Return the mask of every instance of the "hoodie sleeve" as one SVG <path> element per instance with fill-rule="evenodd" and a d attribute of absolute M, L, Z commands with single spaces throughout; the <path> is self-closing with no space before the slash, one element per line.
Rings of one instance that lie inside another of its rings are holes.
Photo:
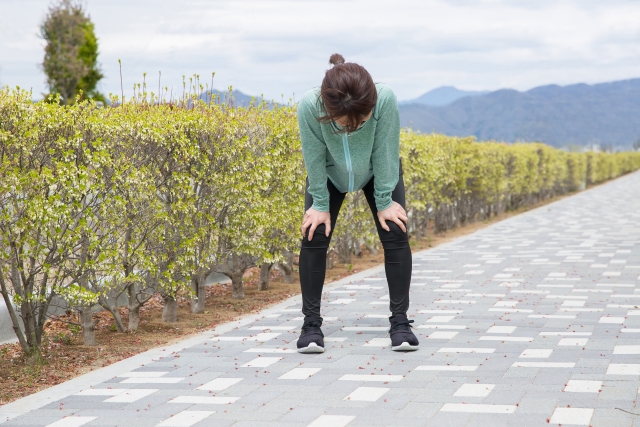
<path fill-rule="evenodd" d="M 388 208 L 392 205 L 391 194 L 397 185 L 399 177 L 400 122 L 396 96 L 390 89 L 385 87 L 379 93 L 379 106 L 378 117 L 374 117 L 377 121 L 372 153 L 372 162 L 374 178 L 374 194 L 376 206 L 379 212 Z"/>
<path fill-rule="evenodd" d="M 303 156 L 309 182 L 309 186 L 308 190 L 313 199 L 313 208 L 321 212 L 329 212 L 329 192 L 327 186 L 326 155 L 327 148 L 322 135 L 321 128 L 316 116 L 318 97 L 316 92 L 312 90 L 304 95 L 298 106 L 298 118 Z"/>

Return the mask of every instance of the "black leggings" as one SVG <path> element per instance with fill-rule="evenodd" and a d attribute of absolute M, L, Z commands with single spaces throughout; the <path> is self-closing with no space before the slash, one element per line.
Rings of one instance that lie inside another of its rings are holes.
<path fill-rule="evenodd" d="M 330 197 L 331 234 L 327 238 L 325 234 L 326 228 L 324 224 L 317 227 L 311 241 L 308 240 L 308 228 L 302 242 L 299 263 L 299 269 L 303 306 L 302 311 L 305 317 L 320 317 L 321 296 L 326 272 L 326 255 L 340 209 L 346 194 L 339 192 L 329 179 L 327 185 Z M 393 315 L 406 313 L 409 307 L 409 292 L 412 269 L 412 256 L 407 234 L 394 222 L 386 221 L 390 231 L 383 230 L 378 219 L 374 195 L 374 177 L 362 189 L 372 212 L 381 242 L 384 249 L 385 269 L 389 289 L 390 301 L 390 310 Z M 392 199 L 406 209 L 405 200 L 405 192 L 401 166 L 398 184 L 392 193 Z M 307 191 L 305 197 L 305 212 L 312 206 L 313 202 L 312 196 Z M 307 180 L 307 190 L 309 185 Z"/>

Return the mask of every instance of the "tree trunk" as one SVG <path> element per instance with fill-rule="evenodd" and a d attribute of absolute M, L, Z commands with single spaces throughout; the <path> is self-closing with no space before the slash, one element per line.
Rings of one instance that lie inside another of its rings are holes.
<path fill-rule="evenodd" d="M 110 312 L 114 320 L 116 327 L 117 331 L 121 333 L 127 331 L 123 323 L 117 304 L 117 299 L 115 304 L 111 304 L 105 297 L 99 297 L 99 303 L 101 307 Z"/>
<path fill-rule="evenodd" d="M 269 263 L 263 263 L 260 267 L 260 277 L 258 287 L 258 291 L 264 291 L 269 289 L 270 281 L 270 274 L 273 264 Z"/>
<path fill-rule="evenodd" d="M 140 309 L 140 305 L 137 300 L 136 289 L 136 284 L 132 284 L 127 287 L 128 299 L 128 323 L 127 330 L 130 332 L 137 331 L 139 324 L 140 317 L 139 316 Z"/>
<path fill-rule="evenodd" d="M 293 252 L 286 252 L 285 257 L 286 255 L 286 261 L 278 264 L 278 269 L 282 272 L 284 279 L 284 283 L 295 283 L 294 266 L 294 256 Z"/>
<path fill-rule="evenodd" d="M 231 276 L 232 282 L 232 299 L 244 299 L 245 297 L 243 283 L 242 279 L 243 275 L 242 271 L 238 272 L 234 271 Z"/>
<path fill-rule="evenodd" d="M 206 280 L 206 275 L 202 273 L 192 275 L 192 289 L 194 294 L 191 299 L 191 307 L 192 313 L 199 314 L 204 313 L 205 307 L 206 288 L 205 284 Z"/>
<path fill-rule="evenodd" d="M 177 300 L 173 296 L 167 295 L 162 296 L 164 303 L 164 305 L 162 314 L 162 318 L 163 322 L 177 322 L 177 311 L 178 307 Z"/>
<path fill-rule="evenodd" d="M 97 344 L 95 336 L 95 325 L 92 314 L 91 306 L 83 306 L 80 310 L 82 330 L 83 330 L 83 344 L 87 346 L 94 346 Z"/>

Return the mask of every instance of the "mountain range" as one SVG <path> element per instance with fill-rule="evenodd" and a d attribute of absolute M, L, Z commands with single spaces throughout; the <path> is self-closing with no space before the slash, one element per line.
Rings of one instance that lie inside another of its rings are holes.
<path fill-rule="evenodd" d="M 443 86 L 438 88 L 437 88 L 430 91 L 413 100 L 399 102 L 399 105 L 414 104 L 421 104 L 435 106 L 443 106 L 451 103 L 463 97 L 481 95 L 489 93 L 489 91 L 464 91 L 451 86 Z"/>
<path fill-rule="evenodd" d="M 541 142 L 558 147 L 601 145 L 621 149 L 629 149 L 635 141 L 640 140 L 640 78 L 590 85 L 578 84 L 565 86 L 551 85 L 543 86 L 522 92 L 511 89 L 503 89 L 491 92 L 463 91 L 450 86 L 436 88 L 413 100 L 399 102 L 401 127 L 409 127 L 424 133 L 442 133 L 453 136 L 475 136 L 480 140 L 493 140 L 505 142 Z M 232 105 L 237 106 L 248 106 L 252 97 L 234 89 Z M 220 103 L 229 103 L 229 92 L 213 90 Z M 208 101 L 211 96 L 209 92 L 201 94 L 201 99 Z M 254 97 L 254 102 L 259 103 L 263 98 Z M 269 109 L 274 106 L 269 101 Z"/>
<path fill-rule="evenodd" d="M 559 147 L 596 144 L 628 149 L 640 136 L 640 78 L 592 85 L 578 84 L 566 86 L 551 85 L 538 87 L 524 92 L 508 89 L 503 89 L 488 93 L 474 93 L 460 97 L 445 105 L 437 105 L 425 103 L 428 93 L 413 101 L 399 103 L 401 126 L 427 133 L 435 132 L 455 136 L 475 136 L 480 140 L 494 140 L 507 142 L 526 141 L 536 141 Z M 441 87 L 429 93 L 437 93 Z M 448 92 L 456 94 L 447 88 Z"/>

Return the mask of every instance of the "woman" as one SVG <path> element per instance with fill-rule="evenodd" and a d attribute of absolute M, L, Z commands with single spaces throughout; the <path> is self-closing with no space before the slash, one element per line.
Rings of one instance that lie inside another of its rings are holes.
<path fill-rule="evenodd" d="M 406 228 L 405 193 L 399 154 L 399 116 L 396 97 L 389 87 L 383 84 L 375 84 L 366 69 L 356 63 L 346 63 L 341 55 L 335 54 L 329 59 L 333 67 L 326 72 L 321 87 L 308 91 L 299 103 L 298 116 L 304 160 L 308 176 L 305 200 L 305 213 L 301 229 L 303 236 L 299 265 L 303 306 L 304 322 L 297 346 L 300 353 L 319 353 L 324 351 L 324 336 L 321 330 L 320 304 L 326 269 L 326 256 L 337 217 L 346 193 L 362 189 L 370 206 L 385 253 L 385 265 L 390 297 L 390 334 L 393 350 L 417 350 L 419 343 L 412 331 L 406 313 L 409 306 L 409 290 L 411 277 L 412 259 Z"/>

